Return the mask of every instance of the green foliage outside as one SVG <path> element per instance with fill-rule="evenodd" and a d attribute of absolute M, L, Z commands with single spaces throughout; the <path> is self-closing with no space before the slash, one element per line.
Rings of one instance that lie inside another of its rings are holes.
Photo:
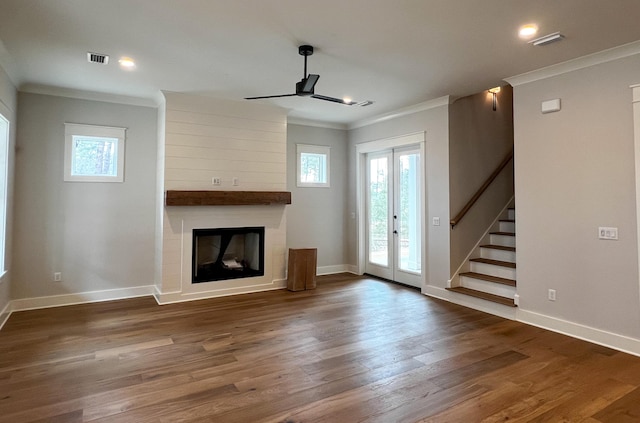
<path fill-rule="evenodd" d="M 114 138 L 92 137 L 77 137 L 73 136 L 73 142 L 74 144 L 72 174 L 76 176 L 116 176 L 117 168 L 117 156 L 116 152 L 118 140 Z"/>

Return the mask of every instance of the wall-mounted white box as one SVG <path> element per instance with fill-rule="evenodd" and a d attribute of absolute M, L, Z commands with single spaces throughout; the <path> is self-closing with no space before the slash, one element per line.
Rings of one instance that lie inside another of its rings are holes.
<path fill-rule="evenodd" d="M 544 114 L 549 113 L 556 112 L 561 110 L 561 99 L 557 98 L 559 99 L 555 99 L 544 101 L 541 104 L 541 112 Z"/>

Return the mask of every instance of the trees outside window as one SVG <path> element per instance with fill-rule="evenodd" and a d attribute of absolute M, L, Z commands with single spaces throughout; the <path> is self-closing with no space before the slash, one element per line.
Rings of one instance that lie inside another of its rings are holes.
<path fill-rule="evenodd" d="M 124 166 L 125 128 L 108 127 L 65 123 L 65 181 L 88 182 L 124 182 Z"/>

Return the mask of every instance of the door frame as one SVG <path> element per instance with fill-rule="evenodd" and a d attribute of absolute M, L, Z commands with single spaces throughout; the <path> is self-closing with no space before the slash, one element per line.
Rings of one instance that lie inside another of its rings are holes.
<path fill-rule="evenodd" d="M 422 205 L 420 212 L 420 218 L 423 223 L 421 227 L 421 267 L 422 278 L 421 289 L 424 290 L 427 272 L 426 263 L 427 248 L 426 243 L 426 214 L 427 206 L 426 201 L 427 197 L 426 188 L 426 131 L 361 143 L 356 145 L 356 202 L 357 262 L 357 274 L 363 274 L 365 270 L 366 250 L 366 193 L 363 187 L 366 180 L 366 154 L 371 153 L 405 147 L 416 146 L 420 149 L 421 160 L 420 173 Z"/>

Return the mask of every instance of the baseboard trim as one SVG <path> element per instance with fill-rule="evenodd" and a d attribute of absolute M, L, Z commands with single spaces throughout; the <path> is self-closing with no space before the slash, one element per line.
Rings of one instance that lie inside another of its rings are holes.
<path fill-rule="evenodd" d="M 445 289 L 431 286 L 427 286 L 422 289 L 422 293 L 428 296 L 439 299 L 476 310 L 511 320 L 517 320 L 516 316 L 517 310 L 515 308 L 493 303 L 480 299 L 472 297 L 468 297 L 461 294 L 453 293 Z"/>
<path fill-rule="evenodd" d="M 637 356 L 640 356 L 640 340 L 572 322 L 533 312 L 519 309 L 517 321 L 555 332 L 603 346 Z"/>
<path fill-rule="evenodd" d="M 150 296 L 154 294 L 155 288 L 154 284 L 147 286 L 143 286 L 96 291 L 65 294 L 51 296 L 17 299 L 10 301 L 10 312 L 38 309 L 71 305 L 116 300 L 146 296 Z"/>
<path fill-rule="evenodd" d="M 0 313 L 0 331 L 9 318 L 11 314 L 11 301 L 9 301 Z"/>
<path fill-rule="evenodd" d="M 343 265 L 322 266 L 317 267 L 316 273 L 318 276 L 336 274 L 348 272 L 350 272 L 349 267 L 350 269 L 350 266 L 346 264 L 341 264 Z"/>
<path fill-rule="evenodd" d="M 164 305 L 168 304 L 185 302 L 198 300 L 236 295 L 282 289 L 286 288 L 286 279 L 276 279 L 270 283 L 257 285 L 220 289 L 193 293 L 187 293 L 179 291 L 162 293 L 154 285 L 154 291 L 153 295 L 159 305 Z"/>

